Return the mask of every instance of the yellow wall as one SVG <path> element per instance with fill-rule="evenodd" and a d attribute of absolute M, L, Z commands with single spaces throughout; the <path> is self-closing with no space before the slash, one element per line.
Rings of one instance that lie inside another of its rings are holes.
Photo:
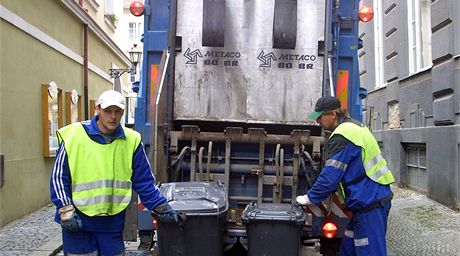
<path fill-rule="evenodd" d="M 55 39 L 75 52 L 79 53 L 83 52 L 83 42 L 81 41 L 82 31 L 81 24 L 76 19 L 63 5 L 59 3 L 61 1 L 51 0 L 2 0 L 2 5 L 39 29 Z"/>
<path fill-rule="evenodd" d="M 75 89 L 83 96 L 83 65 L 73 60 L 2 19 L 0 19 L 0 80 L 0 153 L 5 154 L 5 184 L 0 190 L 0 227 L 11 221 L 28 214 L 49 203 L 49 180 L 54 158 L 45 158 L 42 151 L 43 143 L 42 138 L 41 85 L 54 81 L 63 92 Z M 2 0 L 2 5 L 81 56 L 83 55 L 83 24 L 71 14 L 66 9 L 59 1 L 49 0 Z M 123 67 L 121 60 L 113 51 L 100 40 L 91 35 L 89 42 L 90 62 L 107 73 L 113 61 Z M 94 99 L 104 90 L 112 88 L 111 82 L 89 70 L 89 99 Z"/>

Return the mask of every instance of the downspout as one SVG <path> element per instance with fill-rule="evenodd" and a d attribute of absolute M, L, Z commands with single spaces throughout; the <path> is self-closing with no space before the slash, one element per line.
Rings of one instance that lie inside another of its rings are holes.
<path fill-rule="evenodd" d="M 83 93 L 84 113 L 84 120 L 88 120 L 89 113 L 88 110 L 88 101 L 89 103 L 88 94 L 88 24 L 84 24 L 84 30 L 83 39 L 84 43 L 83 56 L 83 64 L 84 68 L 83 73 L 84 77 L 83 78 L 83 87 L 84 85 Z M 83 0 L 79 0 L 78 2 L 81 8 L 84 9 L 83 6 Z"/>
<path fill-rule="evenodd" d="M 84 32 L 83 36 L 84 41 L 83 58 L 83 63 L 84 67 L 83 74 L 84 75 L 83 79 L 84 93 L 83 91 L 84 97 L 84 107 L 85 119 L 83 120 L 88 120 L 89 118 L 88 104 L 89 100 L 88 93 L 88 46 L 88 24 L 84 24 Z"/>

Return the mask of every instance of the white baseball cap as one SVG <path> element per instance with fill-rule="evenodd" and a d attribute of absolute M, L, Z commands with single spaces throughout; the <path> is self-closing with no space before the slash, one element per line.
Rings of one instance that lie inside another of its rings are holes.
<path fill-rule="evenodd" d="M 123 110 L 125 109 L 125 100 L 123 96 L 117 91 L 112 90 L 108 90 L 106 91 L 105 91 L 98 97 L 96 106 L 97 105 L 98 105 L 103 109 L 104 109 L 110 106 L 117 106 Z"/>

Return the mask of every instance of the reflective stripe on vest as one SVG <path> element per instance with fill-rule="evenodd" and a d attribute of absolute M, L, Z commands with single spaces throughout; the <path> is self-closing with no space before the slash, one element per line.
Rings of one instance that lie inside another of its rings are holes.
<path fill-rule="evenodd" d="M 357 146 L 361 147 L 362 159 L 366 175 L 372 180 L 380 184 L 385 185 L 391 184 L 395 181 L 393 176 L 387 165 L 386 161 L 381 154 L 381 152 L 376 140 L 370 131 L 366 126 L 360 126 L 351 122 L 345 122 L 336 127 L 336 128 L 331 135 L 331 137 L 336 134 L 340 134 Z M 343 186 L 340 184 L 341 194 L 344 196 Z M 345 199 L 342 197 L 341 201 Z"/>
<path fill-rule="evenodd" d="M 131 181 L 125 181 L 105 180 L 99 180 L 99 181 L 77 184 L 72 185 L 72 191 L 77 192 L 85 191 L 88 190 L 97 189 L 103 187 L 119 188 L 130 189 L 131 187 Z"/>
<path fill-rule="evenodd" d="M 109 144 L 100 144 L 94 141 L 88 136 L 81 123 L 75 123 L 58 130 L 59 143 L 64 142 L 64 146 L 67 154 L 72 183 L 72 199 L 75 207 L 88 216 L 109 216 L 117 214 L 127 208 L 131 199 L 132 191 L 131 177 L 133 172 L 132 167 L 132 157 L 140 143 L 140 136 L 137 132 L 123 127 L 126 139 L 118 138 Z"/>

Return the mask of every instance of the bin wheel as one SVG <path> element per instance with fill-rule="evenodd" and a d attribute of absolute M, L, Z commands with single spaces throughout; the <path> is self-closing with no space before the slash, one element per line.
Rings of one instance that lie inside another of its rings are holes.
<path fill-rule="evenodd" d="M 337 256 L 339 255 L 340 247 L 342 239 L 340 238 L 334 238 L 330 239 L 322 237 L 320 239 L 320 253 L 324 256 Z"/>
<path fill-rule="evenodd" d="M 139 235 L 140 243 L 138 247 L 139 250 L 146 250 L 148 251 L 152 249 L 155 243 L 153 240 L 154 235 L 154 231 L 139 231 Z"/>

